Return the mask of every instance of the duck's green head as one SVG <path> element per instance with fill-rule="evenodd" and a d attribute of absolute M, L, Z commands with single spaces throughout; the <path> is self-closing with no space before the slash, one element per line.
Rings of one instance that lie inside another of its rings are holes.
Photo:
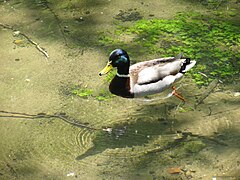
<path fill-rule="evenodd" d="M 99 74 L 100 76 L 106 74 L 114 67 L 116 67 L 118 71 L 119 74 L 128 74 L 130 63 L 129 57 L 126 51 L 125 51 L 121 49 L 116 49 L 110 53 L 109 61 L 108 62 L 106 66 Z"/>

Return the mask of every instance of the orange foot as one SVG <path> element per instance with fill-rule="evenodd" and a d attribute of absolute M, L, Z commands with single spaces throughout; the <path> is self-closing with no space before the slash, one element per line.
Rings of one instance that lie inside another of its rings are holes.
<path fill-rule="evenodd" d="M 172 86 L 173 91 L 172 94 L 181 100 L 185 102 L 185 100 L 182 95 L 178 93 L 175 86 Z"/>

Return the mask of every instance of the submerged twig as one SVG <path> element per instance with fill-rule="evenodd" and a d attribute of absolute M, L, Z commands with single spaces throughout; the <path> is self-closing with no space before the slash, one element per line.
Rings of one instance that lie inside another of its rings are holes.
<path fill-rule="evenodd" d="M 198 73 L 206 78 L 207 78 L 209 77 L 205 74 L 201 72 L 198 72 Z"/>
<path fill-rule="evenodd" d="M 234 108 L 221 111 L 215 112 L 214 113 L 210 111 L 210 113 L 202 117 L 206 117 L 212 115 L 210 116 L 215 116 L 221 114 L 219 115 L 229 113 L 230 111 L 239 110 L 239 107 Z M 210 107 L 209 106 L 209 108 L 210 108 Z"/>
<path fill-rule="evenodd" d="M 197 134 L 194 134 L 190 132 L 183 132 L 181 133 L 186 133 L 187 135 L 191 137 L 195 137 L 205 140 L 213 142 L 219 145 L 228 146 L 227 144 L 223 142 L 218 140 L 215 138 L 205 136 Z"/>
<path fill-rule="evenodd" d="M 19 34 L 25 37 L 31 44 L 35 45 L 36 48 L 41 52 L 48 58 L 49 58 L 49 56 L 47 52 L 41 47 L 40 47 L 38 43 L 37 43 L 31 39 L 26 35 L 20 32 Z"/>
<path fill-rule="evenodd" d="M 6 24 L 4 24 L 0 22 L 0 26 L 2 26 L 4 28 L 13 30 L 14 29 L 10 26 Z"/>
<path fill-rule="evenodd" d="M 62 120 L 74 126 L 80 127 L 82 128 L 86 128 L 92 130 L 98 130 L 98 129 L 91 127 L 81 123 L 77 122 L 77 120 L 75 120 L 66 116 L 64 113 L 56 113 L 52 115 L 50 114 L 41 113 L 35 114 L 20 113 L 16 112 L 0 111 L 0 117 L 11 118 L 19 118 L 30 119 L 47 118 L 57 118 Z"/>
<path fill-rule="evenodd" d="M 197 134 L 194 134 L 190 132 L 186 132 L 178 131 L 178 136 L 180 136 L 181 137 L 173 140 L 175 141 L 171 142 L 170 142 L 165 146 L 164 147 L 160 146 L 156 147 L 152 149 L 149 149 L 143 153 L 145 154 L 158 153 L 164 151 L 180 146 L 182 142 L 189 141 L 188 137 L 193 137 L 198 138 L 204 140 L 213 142 L 219 145 L 226 146 L 228 146 L 229 145 L 225 143 L 216 139 L 216 138 L 209 137 Z"/>
<path fill-rule="evenodd" d="M 205 91 L 197 101 L 194 106 L 194 109 L 196 109 L 199 104 L 203 103 L 203 102 L 213 91 L 217 86 L 219 82 L 220 81 L 216 79 L 212 81 L 209 85 Z"/>
<path fill-rule="evenodd" d="M 37 50 L 41 52 L 46 58 L 49 58 L 49 56 L 45 49 L 41 47 L 40 48 L 39 44 L 34 41 L 29 37 L 25 34 L 15 29 L 11 26 L 6 24 L 0 23 L 0 26 L 4 28 L 9 29 L 13 31 L 15 35 L 21 35 L 26 38 L 29 42 L 35 46 Z"/>

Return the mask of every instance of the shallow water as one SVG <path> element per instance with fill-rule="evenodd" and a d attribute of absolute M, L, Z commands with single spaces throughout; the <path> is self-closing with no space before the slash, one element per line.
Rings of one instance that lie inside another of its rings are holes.
<path fill-rule="evenodd" d="M 103 31 L 112 33 L 119 23 L 131 24 L 139 18 L 157 18 L 170 19 L 178 12 L 193 10 L 208 14 L 210 10 L 199 4 L 192 4 L 187 1 L 159 1 L 153 2 L 121 1 L 53 1 L 49 3 L 45 1 L 0 1 L 0 23 L 13 27 L 12 29 L 0 27 L 0 55 L 0 76 L 1 80 L 0 89 L 0 179 L 139 179 L 210 179 L 214 176 L 226 176 L 239 177 L 240 168 L 239 149 L 239 127 L 240 83 L 224 84 L 218 82 L 210 91 L 205 87 L 200 88 L 187 76 L 176 86 L 182 86 L 179 90 L 188 101 L 184 104 L 174 97 L 164 99 L 171 90 L 152 97 L 153 101 L 123 99 L 118 96 L 106 101 L 97 101 L 96 96 L 101 89 L 107 91 L 108 84 L 98 74 L 107 61 L 109 52 L 103 47 L 98 44 L 98 37 Z M 83 98 L 77 96 L 71 93 L 71 88 L 75 85 L 93 90 L 93 95 Z M 13 36 L 13 32 L 19 31 L 26 35 L 36 42 L 49 54 L 49 59 L 24 37 Z M 132 16 L 126 16 L 132 21 L 122 21 L 117 18 L 127 19 L 121 12 L 125 12 L 129 15 L 129 8 L 136 13 Z M 144 57 L 133 57 L 141 60 L 156 58 L 146 52 Z M 83 128 L 78 125 L 83 125 L 91 128 Z"/>

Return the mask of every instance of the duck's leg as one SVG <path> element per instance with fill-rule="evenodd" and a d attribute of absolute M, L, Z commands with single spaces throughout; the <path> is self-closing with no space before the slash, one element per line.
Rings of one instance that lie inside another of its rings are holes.
<path fill-rule="evenodd" d="M 173 92 L 172 90 L 172 94 L 184 102 L 185 102 L 185 100 L 183 96 L 177 92 L 177 90 L 175 86 L 172 86 Z"/>

